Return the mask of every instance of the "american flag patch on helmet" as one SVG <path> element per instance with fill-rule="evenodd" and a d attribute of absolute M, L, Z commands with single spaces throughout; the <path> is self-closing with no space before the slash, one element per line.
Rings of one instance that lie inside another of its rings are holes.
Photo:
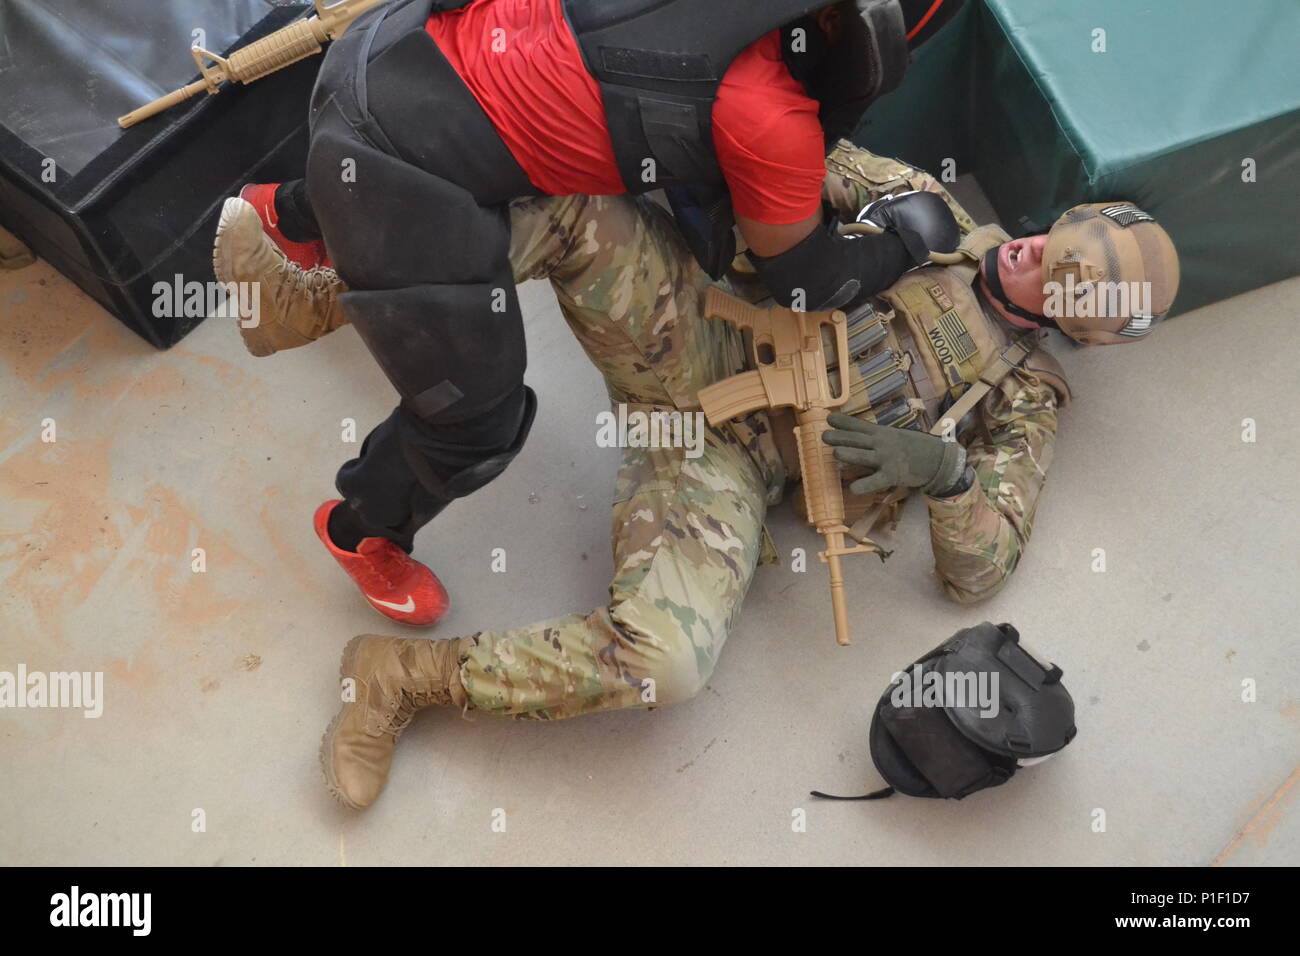
<path fill-rule="evenodd" d="M 1133 316 L 1125 327 L 1119 330 L 1118 334 L 1127 337 L 1142 337 L 1149 333 L 1155 323 L 1154 317 L 1149 315 L 1143 316 Z"/>
<path fill-rule="evenodd" d="M 1139 222 L 1156 222 L 1152 216 L 1134 206 L 1125 204 L 1106 207 L 1100 210 L 1100 214 L 1109 218 L 1122 227 L 1127 227 Z"/>

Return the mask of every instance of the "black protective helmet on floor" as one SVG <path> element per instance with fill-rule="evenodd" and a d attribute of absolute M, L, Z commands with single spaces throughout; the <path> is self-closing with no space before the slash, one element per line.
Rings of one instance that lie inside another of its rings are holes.
<path fill-rule="evenodd" d="M 816 791 L 813 795 L 833 799 L 879 799 L 897 792 L 918 797 L 961 799 L 977 791 L 1006 783 L 1020 767 L 1038 763 L 1063 749 L 1076 736 L 1073 699 L 1061 683 L 1062 669 L 1039 661 L 1020 646 L 1018 632 L 1012 625 L 984 623 L 961 631 L 896 676 L 876 705 L 869 731 L 871 759 L 889 787 L 860 797 L 833 797 Z"/>

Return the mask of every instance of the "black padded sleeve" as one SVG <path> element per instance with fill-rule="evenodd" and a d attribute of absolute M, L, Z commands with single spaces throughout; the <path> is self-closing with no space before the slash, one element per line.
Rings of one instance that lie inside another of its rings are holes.
<path fill-rule="evenodd" d="M 844 237 L 839 234 L 835 217 L 827 212 L 822 225 L 796 246 L 782 255 L 768 258 L 760 257 L 751 252 L 746 254 L 780 306 L 812 312 L 844 308 L 891 287 L 914 263 L 902 239 L 892 233 L 876 236 Z"/>

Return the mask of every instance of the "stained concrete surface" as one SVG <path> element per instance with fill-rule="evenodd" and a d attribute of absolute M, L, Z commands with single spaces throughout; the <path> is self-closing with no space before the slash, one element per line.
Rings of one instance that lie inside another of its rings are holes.
<path fill-rule="evenodd" d="M 361 815 L 332 804 L 316 763 L 320 735 L 335 710 L 338 654 L 354 633 L 400 631 L 367 608 L 311 533 L 312 510 L 332 493 L 333 470 L 357 448 L 340 441 L 345 418 L 364 432 L 388 412 L 394 397 L 351 328 L 299 352 L 252 360 L 227 322 L 210 320 L 171 352 L 154 352 L 42 263 L 0 279 L 0 671 L 103 671 L 106 701 L 99 720 L 66 709 L 0 711 L 0 864 L 505 864 L 576 863 L 1274 865 L 1300 862 L 1298 572 L 1300 278 L 1177 318 L 1141 347 L 1083 350 L 1055 343 L 1075 388 L 1027 556 L 1006 591 L 976 608 L 946 603 L 932 576 L 924 509 L 912 503 L 888 564 L 859 558 L 850 565 L 855 646 L 834 646 L 822 568 L 763 567 L 708 689 L 681 706 L 537 725 L 439 712 L 422 714 L 402 740 L 387 793 Z M 513 625 L 604 604 L 610 571 L 608 505 L 619 452 L 595 447 L 595 414 L 607 406 L 601 383 L 563 324 L 546 285 L 523 287 L 540 421 L 525 452 L 500 482 L 450 511 L 418 539 L 417 555 L 438 570 L 453 594 L 454 609 L 431 637 Z M 808 798 L 810 788 L 853 794 L 880 785 L 865 746 L 870 708 L 892 674 L 960 627 L 982 620 L 1009 621 L 1061 664 L 1078 708 L 1079 739 L 1058 758 L 963 802 L 822 803 Z M 786 505 L 770 517 L 782 553 L 817 545 Z M 489 572 L 492 548 L 506 548 L 507 573 Z M 191 571 L 193 548 L 205 549 L 206 573 Z M 55 419 L 56 442 L 42 442 L 43 420 Z M 1254 419 L 1258 440 L 1243 442 L 1243 419 Z M 1105 549 L 1106 571 L 1094 572 L 1095 549 Z"/>

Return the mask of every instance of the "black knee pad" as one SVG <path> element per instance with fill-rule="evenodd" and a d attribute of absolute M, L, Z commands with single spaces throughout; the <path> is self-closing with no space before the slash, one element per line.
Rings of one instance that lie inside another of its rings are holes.
<path fill-rule="evenodd" d="M 537 409 L 536 395 L 527 385 L 521 385 L 519 389 L 487 414 L 472 420 L 451 425 L 439 425 L 424 421 L 410 412 L 402 412 L 400 426 L 403 458 L 426 490 L 436 498 L 448 501 L 467 496 L 482 488 L 500 476 L 523 448 L 534 422 Z"/>

